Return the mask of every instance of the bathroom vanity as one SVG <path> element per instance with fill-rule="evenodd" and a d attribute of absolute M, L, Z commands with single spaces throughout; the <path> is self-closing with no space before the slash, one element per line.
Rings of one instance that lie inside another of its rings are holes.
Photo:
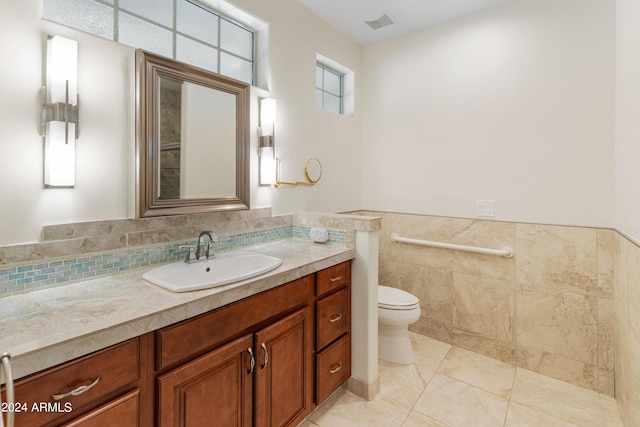
<path fill-rule="evenodd" d="M 346 252 L 303 267 L 283 266 L 288 275 L 278 269 L 267 282 L 271 282 L 267 289 L 253 293 L 250 285 L 237 286 L 234 301 L 216 303 L 214 308 L 138 335 L 117 344 L 28 376 L 16 382 L 16 401 L 28 405 L 16 415 L 16 426 L 67 425 L 71 426 L 130 425 L 152 426 L 207 425 L 242 426 L 272 426 L 297 425 L 321 402 L 351 376 L 351 252 Z M 289 276 L 307 269 L 313 271 L 293 280 L 286 281 Z M 174 294 L 178 305 L 182 305 L 189 296 Z M 152 289 L 170 299 L 168 292 Z M 286 282 L 277 284 L 278 275 Z M 200 298 L 191 303 L 203 303 Z M 243 293 L 242 286 L 249 286 Z"/>

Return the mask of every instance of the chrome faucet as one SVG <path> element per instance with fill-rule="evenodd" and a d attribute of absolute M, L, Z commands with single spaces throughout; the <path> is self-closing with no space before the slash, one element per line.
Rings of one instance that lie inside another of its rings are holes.
<path fill-rule="evenodd" d="M 216 256 L 210 253 L 210 249 L 214 243 L 218 243 L 218 238 L 216 234 L 211 231 L 202 231 L 199 236 L 197 243 L 195 256 L 197 260 L 201 260 L 203 256 L 207 258 L 214 257 Z M 203 242 L 203 237 L 208 237 L 209 241 L 206 243 Z M 204 256 L 202 250 L 203 244 L 205 247 Z"/>

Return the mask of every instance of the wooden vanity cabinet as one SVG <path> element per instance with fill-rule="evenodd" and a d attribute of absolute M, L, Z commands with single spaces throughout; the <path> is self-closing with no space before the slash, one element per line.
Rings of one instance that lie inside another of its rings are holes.
<path fill-rule="evenodd" d="M 296 426 L 313 410 L 314 352 L 314 327 L 313 322 L 314 276 L 307 276 L 198 317 L 158 331 L 156 340 L 158 348 L 160 372 L 157 378 L 158 402 L 158 422 L 161 427 L 211 425 L 211 420 L 215 420 L 215 425 L 234 426 Z M 198 354 L 203 350 L 207 351 L 193 360 L 173 368 L 172 362 L 188 358 L 188 353 Z M 188 342 L 186 350 L 178 352 L 165 350 L 182 347 L 181 343 Z"/>
<path fill-rule="evenodd" d="M 150 427 L 155 425 L 177 427 L 218 425 L 222 426 L 259 427 L 296 426 L 323 400 L 350 376 L 351 270 L 349 261 L 184 321 L 118 344 L 17 381 L 15 387 L 16 401 L 28 403 L 30 410 L 16 413 L 16 427 L 64 426 L 71 427 L 133 426 Z M 33 410 L 32 404 L 44 405 L 41 412 Z"/>

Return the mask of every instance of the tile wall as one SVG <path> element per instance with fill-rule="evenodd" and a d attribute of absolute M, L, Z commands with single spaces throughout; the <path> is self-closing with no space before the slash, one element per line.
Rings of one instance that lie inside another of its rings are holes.
<path fill-rule="evenodd" d="M 640 427 L 640 247 L 633 242 L 618 233 L 616 239 L 615 282 L 614 299 L 616 348 L 615 355 L 615 395 L 622 419 L 626 427 Z"/>
<path fill-rule="evenodd" d="M 219 253 L 292 238 L 309 240 L 310 225 L 304 214 L 279 216 L 273 217 L 270 208 L 242 211 L 152 218 L 148 219 L 103 221 L 47 226 L 43 230 L 43 242 L 29 244 L 0 247 L 0 297 L 29 292 L 97 277 L 116 274 L 152 265 L 178 261 L 184 258 L 186 249 L 179 249 L 180 245 L 194 245 L 201 230 L 213 230 L 221 239 L 212 249 Z M 348 245 L 353 237 L 346 231 L 353 228 L 353 221 L 346 219 L 339 221 L 320 215 L 310 215 L 316 225 L 328 224 L 330 244 Z M 347 228 L 341 229 L 329 228 L 330 224 Z"/>
<path fill-rule="evenodd" d="M 380 283 L 409 291 L 420 298 L 422 313 L 420 320 L 410 327 L 413 331 L 536 372 L 609 395 L 614 393 L 613 325 L 614 321 L 614 259 L 616 232 L 604 229 L 540 225 L 376 212 L 361 212 L 367 215 L 382 216 L 382 229 L 380 233 Z M 397 243 L 389 238 L 393 232 L 405 237 L 500 249 L 508 245 L 516 251 L 513 258 L 476 254 Z"/>

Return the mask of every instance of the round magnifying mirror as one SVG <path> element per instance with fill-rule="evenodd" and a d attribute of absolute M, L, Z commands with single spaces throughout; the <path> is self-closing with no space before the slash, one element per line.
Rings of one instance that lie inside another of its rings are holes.
<path fill-rule="evenodd" d="M 317 158 L 312 158 L 307 161 L 305 166 L 304 171 L 306 177 L 309 182 L 314 184 L 319 181 L 322 175 L 322 166 L 320 162 Z"/>

